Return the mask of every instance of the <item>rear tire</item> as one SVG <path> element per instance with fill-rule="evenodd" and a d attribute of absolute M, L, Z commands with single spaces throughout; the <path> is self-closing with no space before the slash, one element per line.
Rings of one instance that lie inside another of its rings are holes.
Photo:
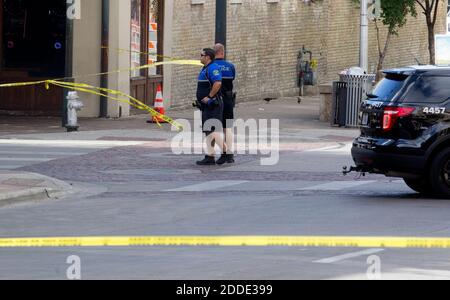
<path fill-rule="evenodd" d="M 404 182 L 413 190 L 421 194 L 430 194 L 432 189 L 432 188 L 429 182 L 426 178 L 413 179 L 407 178 L 403 178 Z"/>
<path fill-rule="evenodd" d="M 430 181 L 433 193 L 437 195 L 437 196 L 441 196 L 446 198 L 450 198 L 450 149 L 444 149 L 436 155 L 432 162 L 430 170 Z"/>

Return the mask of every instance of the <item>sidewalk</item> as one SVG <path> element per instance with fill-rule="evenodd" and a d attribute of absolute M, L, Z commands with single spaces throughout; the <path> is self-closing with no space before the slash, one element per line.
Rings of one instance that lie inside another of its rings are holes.
<path fill-rule="evenodd" d="M 61 124 L 61 119 L 54 117 L 8 117 L 0 116 L 0 139 L 45 139 L 50 138 L 64 140 L 91 140 L 144 141 L 166 140 L 177 133 L 171 131 L 171 126 L 164 123 L 161 128 L 154 124 L 145 123 L 150 117 L 145 114 L 119 119 L 79 118 L 80 132 L 66 133 Z M 245 102 L 237 105 L 236 112 L 236 118 L 245 120 L 252 119 L 280 119 L 281 138 L 286 137 L 290 139 L 318 139 L 322 138 L 329 141 L 334 139 L 339 142 L 350 140 L 358 135 L 358 129 L 353 129 L 332 127 L 327 123 L 319 122 L 319 97 L 306 97 L 302 103 L 298 104 L 296 98 L 282 98 L 268 102 L 264 101 Z M 185 119 L 192 122 L 195 110 L 191 107 L 170 109 L 165 113 L 173 119 Z"/>

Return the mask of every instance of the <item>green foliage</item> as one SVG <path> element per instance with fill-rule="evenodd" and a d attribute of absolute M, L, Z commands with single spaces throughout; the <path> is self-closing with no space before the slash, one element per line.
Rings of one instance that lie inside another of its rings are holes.
<path fill-rule="evenodd" d="M 381 7 L 382 11 L 380 16 L 377 21 L 381 21 L 384 25 L 388 27 L 390 33 L 393 34 L 398 35 L 398 30 L 406 24 L 408 15 L 417 16 L 416 6 L 415 5 L 417 0 L 381 0 Z M 360 7 L 361 0 L 350 0 L 356 7 Z M 375 9 L 373 6 L 368 9 Z"/>
<path fill-rule="evenodd" d="M 417 14 L 415 5 L 416 1 L 414 0 L 381 0 L 381 8 L 382 10 L 380 18 L 384 25 L 388 27 L 390 33 L 393 34 L 398 35 L 398 30 L 406 24 L 408 15 L 416 16 Z"/>

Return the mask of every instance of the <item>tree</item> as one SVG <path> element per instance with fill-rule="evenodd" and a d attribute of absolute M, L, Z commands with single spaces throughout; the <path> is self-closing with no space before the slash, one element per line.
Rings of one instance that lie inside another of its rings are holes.
<path fill-rule="evenodd" d="M 416 0 L 381 0 L 381 14 L 379 18 L 374 19 L 375 26 L 377 31 L 377 37 L 379 58 L 377 68 L 376 81 L 380 80 L 382 76 L 382 71 L 384 62 L 391 40 L 394 35 L 398 35 L 399 29 L 405 25 L 407 21 L 407 16 L 410 15 L 416 16 L 415 3 Z M 388 31 L 384 46 L 382 48 L 379 23 L 380 21 L 387 27 Z"/>
<path fill-rule="evenodd" d="M 379 17 L 375 17 L 373 21 L 375 25 L 377 33 L 377 42 L 379 58 L 378 60 L 376 76 L 376 81 L 381 80 L 383 65 L 393 36 L 398 35 L 399 29 L 406 24 L 408 15 L 416 16 L 415 0 L 380 0 L 381 12 L 378 12 Z M 379 22 L 380 22 L 387 27 L 388 31 L 384 46 L 382 45 Z M 360 0 L 351 0 L 356 5 L 360 4 Z M 372 9 L 376 10 L 376 4 Z M 377 13 L 372 14 L 377 16 Z"/>
<path fill-rule="evenodd" d="M 422 8 L 422 12 L 425 16 L 428 29 L 428 42 L 429 46 L 430 64 L 435 65 L 435 27 L 438 15 L 440 0 L 414 0 Z"/>

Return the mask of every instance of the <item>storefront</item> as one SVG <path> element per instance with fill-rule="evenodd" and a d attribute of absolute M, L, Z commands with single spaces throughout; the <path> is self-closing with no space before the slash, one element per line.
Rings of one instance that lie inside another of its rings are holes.
<path fill-rule="evenodd" d="M 138 67 L 157 61 L 163 53 L 164 0 L 81 0 L 79 19 L 72 20 L 68 18 L 68 5 L 66 0 L 0 0 L 0 83 L 39 81 L 52 78 L 63 78 L 69 73 L 78 77 L 74 81 L 119 90 L 132 96 L 149 105 L 153 105 L 157 86 L 163 83 L 163 67 L 138 70 L 109 75 L 104 81 L 101 76 L 84 78 L 81 75 Z M 0 114 L 58 116 L 62 115 L 63 107 L 64 91 L 56 86 L 47 91 L 43 85 L 0 89 Z M 89 117 L 105 116 L 110 117 L 119 117 L 143 112 L 115 101 L 102 101 L 98 96 L 82 94 L 86 107 L 79 115 Z M 70 23 L 71 30 L 67 30 Z"/>
<path fill-rule="evenodd" d="M 66 2 L 61 0 L 42 0 L 38 1 L 28 0 L 0 0 L 0 83 L 35 81 L 50 78 L 64 77 L 65 72 L 66 36 Z M 43 85 L 26 87 L 0 89 L 0 112 L 14 114 L 43 115 L 61 115 L 63 92 L 60 88 L 54 88 L 47 92 Z"/>

